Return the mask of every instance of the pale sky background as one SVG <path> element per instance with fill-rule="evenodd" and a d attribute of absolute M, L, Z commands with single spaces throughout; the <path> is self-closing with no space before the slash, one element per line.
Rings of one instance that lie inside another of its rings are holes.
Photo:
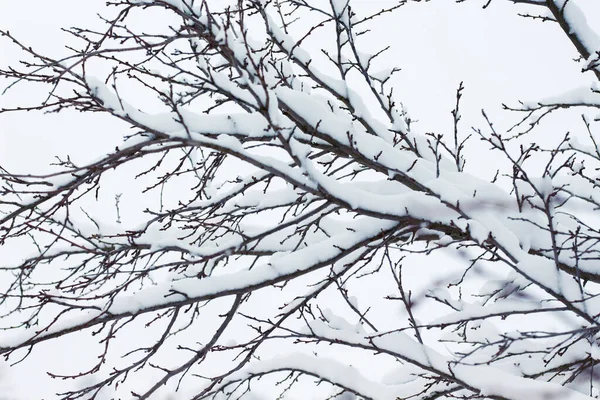
<path fill-rule="evenodd" d="M 483 0 L 472 0 L 459 4 L 449 0 L 434 0 L 429 2 L 410 4 L 379 20 L 370 37 L 377 48 L 390 44 L 392 48 L 379 64 L 403 68 L 396 78 L 396 95 L 407 107 L 413 119 L 418 120 L 417 129 L 426 132 L 449 132 L 453 129 L 451 111 L 454 106 L 456 89 L 460 81 L 464 81 L 462 129 L 469 134 L 472 124 L 484 128 L 479 112 L 485 107 L 499 127 L 510 125 L 515 118 L 500 112 L 501 103 L 516 104 L 517 100 L 531 100 L 557 94 L 589 82 L 590 78 L 579 73 L 579 66 L 571 60 L 577 55 L 572 45 L 557 25 L 519 18 L 516 13 L 526 11 L 528 7 L 512 5 L 506 0 L 494 0 L 488 9 L 482 10 Z M 41 172 L 54 157 L 71 154 L 75 160 L 85 161 L 110 151 L 123 135 L 122 125 L 105 116 L 97 115 L 92 116 L 69 112 L 58 115 L 42 115 L 38 113 L 0 114 L 0 164 L 12 171 Z M 59 29 L 65 26 L 98 24 L 95 14 L 103 9 L 105 1 L 87 0 L 0 0 L 0 26 L 41 52 L 57 57 L 66 54 L 64 43 L 68 38 Z M 66 339 L 49 343 L 22 364 L 10 369 L 0 363 L 0 397 L 15 400 L 49 399 L 57 384 L 44 375 L 45 367 L 79 362 L 77 355 L 86 352 L 86 343 Z M 490 179 L 499 165 L 484 145 L 472 140 L 467 165 L 469 172 Z M 0 107 L 39 98 L 44 93 L 29 86 L 20 86 L 0 98 Z M 5 39 L 0 39 L 0 63 L 1 67 L 18 62 L 19 54 Z M 596 0 L 579 1 L 590 21 L 600 21 L 600 2 Z M 553 127 L 547 134 L 565 133 L 572 119 L 552 120 Z M 394 1 L 353 1 L 358 11 Z M 122 205 L 123 213 L 134 212 L 137 203 L 135 198 L 124 196 Z M 113 182 L 115 194 L 126 190 L 125 183 L 120 185 L 118 179 Z M 18 249 L 13 249 L 10 254 L 20 257 Z M 0 80 L 0 89 L 6 85 Z"/>

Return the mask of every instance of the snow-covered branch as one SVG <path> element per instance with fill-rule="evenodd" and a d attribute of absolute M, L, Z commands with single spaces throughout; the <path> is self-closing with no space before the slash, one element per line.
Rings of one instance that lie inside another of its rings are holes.
<path fill-rule="evenodd" d="M 0 353 L 12 361 L 52 342 L 86 333 L 100 344 L 89 352 L 91 366 L 71 373 L 51 373 L 53 377 L 96 380 L 60 394 L 61 400 L 90 399 L 114 389 L 138 399 L 156 398 L 165 386 L 192 399 L 250 397 L 257 381 L 285 393 L 321 385 L 331 398 L 397 399 L 406 398 L 581 399 L 596 396 L 599 322 L 600 236 L 596 216 L 600 201 L 597 117 L 588 115 L 558 142 L 527 141 L 555 113 L 596 110 L 600 105 L 596 83 L 553 97 L 504 106 L 505 111 L 525 116 L 504 133 L 484 111 L 484 126 L 463 132 L 461 99 L 469 85 L 459 84 L 448 133 L 421 132 L 391 86 L 399 65 L 375 71 L 378 60 L 394 47 L 365 40 L 378 17 L 403 10 L 404 1 L 371 15 L 357 15 L 350 1 L 249 0 L 227 5 L 207 0 L 121 0 L 107 3 L 119 10 L 102 31 L 81 27 L 68 30 L 81 44 L 62 60 L 36 51 L 8 32 L 1 32 L 28 60 L 0 72 L 9 81 L 8 92 L 26 84 L 50 84 L 49 96 L 36 104 L 3 109 L 2 113 L 28 111 L 99 113 L 118 121 L 124 132 L 111 151 L 84 162 L 62 157 L 46 173 L 22 173 L 0 166 L 0 247 L 17 250 L 18 258 L 0 262 Z M 600 42 L 573 0 L 512 1 L 547 9 L 597 76 Z M 506 162 L 492 182 L 477 177 L 477 166 L 469 168 L 467 144 L 479 138 Z M 163 17 L 146 30 L 138 27 L 136 18 L 147 13 Z M 405 276 L 407 269 L 422 268 L 420 285 Z M 384 364 L 391 372 L 384 378 L 372 375 L 370 369 Z M 461 267 L 448 268 L 439 253 Z M 115 193 L 114 183 L 126 186 L 127 192 Z M 309 50 L 316 40 L 321 52 Z"/>

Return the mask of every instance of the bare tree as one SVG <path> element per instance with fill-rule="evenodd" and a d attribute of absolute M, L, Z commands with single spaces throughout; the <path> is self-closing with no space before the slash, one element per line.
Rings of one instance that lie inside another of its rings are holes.
<path fill-rule="evenodd" d="M 597 170 L 600 166 L 594 114 L 599 107 L 600 43 L 573 0 L 512 0 L 526 17 L 549 22 L 567 35 L 581 58 L 591 86 L 554 99 L 505 107 L 524 116 L 509 132 L 499 131 L 484 112 L 488 125 L 473 129 L 460 125 L 461 86 L 457 89 L 453 128 L 446 134 L 417 132 L 390 84 L 395 65 L 379 73 L 374 66 L 388 47 L 364 50 L 370 22 L 389 12 L 400 12 L 407 0 L 371 15 L 356 15 L 350 1 L 248 0 L 227 7 L 218 1 L 170 0 L 109 0 L 112 12 L 103 31 L 80 27 L 67 30 L 81 42 L 68 58 L 56 59 L 33 49 L 8 32 L 0 32 L 23 51 L 21 64 L 0 72 L 12 89 L 26 82 L 51 85 L 46 99 L 39 104 L 0 111 L 67 110 L 109 114 L 130 128 L 113 152 L 83 165 L 61 157 L 50 172 L 32 176 L 0 167 L 0 245 L 6 249 L 20 246 L 27 255 L 20 264 L 0 263 L 1 305 L 0 353 L 15 363 L 45 344 L 80 333 L 100 343 L 88 352 L 89 365 L 66 375 L 50 370 L 51 376 L 85 382 L 57 397 L 61 399 L 95 399 L 115 390 L 118 398 L 155 399 L 165 387 L 185 399 L 250 398 L 269 385 L 278 394 L 296 391 L 346 399 L 580 399 L 598 396 L 599 262 L 600 238 L 596 216 L 600 203 Z M 145 184 L 144 193 L 125 193 L 121 196 L 139 196 L 143 219 L 127 224 L 120 206 L 121 194 L 110 205 L 112 219 L 90 207 L 111 179 L 131 179 Z M 484 140 L 508 165 L 491 183 L 477 178 L 466 170 L 466 140 Z M 564 109 L 578 110 L 581 120 L 559 143 L 532 141 L 544 118 Z M 441 249 L 461 267 L 421 277 L 427 290 L 420 291 L 408 284 L 402 270 L 434 258 Z M 303 48 L 306 41 L 319 40 L 322 29 L 334 45 L 312 56 Z M 374 379 L 367 370 L 381 364 L 390 366 L 388 379 Z M 138 29 L 135 20 L 148 14 L 157 20 L 152 30 Z M 135 105 L 142 99 L 159 99 L 163 111 Z M 430 310 L 444 311 L 438 319 L 427 318 Z"/>

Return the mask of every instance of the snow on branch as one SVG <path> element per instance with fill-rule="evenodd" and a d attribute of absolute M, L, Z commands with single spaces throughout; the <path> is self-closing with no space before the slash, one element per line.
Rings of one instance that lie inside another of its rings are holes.
<path fill-rule="evenodd" d="M 40 174 L 0 165 L 0 352 L 10 362 L 32 363 L 38 349 L 76 337 L 88 343 L 85 365 L 59 371 L 47 365 L 49 377 L 78 382 L 55 396 L 63 400 L 92 399 L 115 392 L 115 398 L 151 399 L 174 391 L 191 399 L 251 398 L 264 389 L 271 398 L 297 393 L 340 399 L 459 398 L 528 399 L 580 399 L 598 396 L 599 268 L 600 150 L 597 141 L 598 82 L 559 95 L 504 107 L 504 112 L 525 115 L 513 128 L 503 131 L 484 110 L 482 124 L 465 133 L 462 97 L 468 93 L 468 80 L 458 86 L 448 133 L 422 132 L 392 88 L 393 75 L 402 73 L 399 65 L 379 65 L 393 44 L 366 40 L 380 17 L 404 10 L 405 0 L 370 15 L 358 15 L 351 1 L 252 0 L 233 2 L 178 0 L 118 0 L 107 3 L 115 12 L 101 31 L 85 26 L 66 29 L 79 43 L 65 59 L 35 51 L 8 31 L 0 34 L 20 50 L 24 60 L 0 71 L 9 93 L 24 84 L 41 85 L 47 92 L 38 104 L 1 109 L 1 113 L 29 111 L 94 113 L 118 121 L 119 139 L 90 161 L 64 155 Z M 591 20 L 571 0 L 512 1 L 549 10 L 596 78 L 600 45 Z M 504 161 L 492 182 L 478 177 L 477 166 L 467 163 L 471 140 L 479 139 Z M 559 110 L 570 112 L 581 109 L 585 115 L 556 141 L 532 139 Z M 154 15 L 151 26 L 139 27 L 139 16 Z"/>

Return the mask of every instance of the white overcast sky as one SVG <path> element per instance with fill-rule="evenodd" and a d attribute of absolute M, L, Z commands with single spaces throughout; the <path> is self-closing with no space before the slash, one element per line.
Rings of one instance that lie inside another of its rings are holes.
<path fill-rule="evenodd" d="M 371 37 L 375 46 L 392 45 L 391 50 L 381 64 L 403 68 L 396 80 L 396 95 L 407 107 L 413 118 L 419 121 L 417 128 L 422 131 L 449 132 L 452 128 L 451 110 L 454 105 L 455 91 L 460 81 L 464 81 L 464 130 L 477 123 L 481 126 L 480 110 L 484 108 L 497 118 L 500 126 L 511 122 L 499 113 L 501 103 L 513 104 L 520 100 L 537 99 L 556 94 L 589 82 L 589 78 L 579 73 L 579 66 L 572 61 L 577 53 L 561 30 L 556 25 L 519 18 L 517 12 L 526 11 L 526 7 L 513 5 L 507 0 L 493 0 L 488 10 L 481 10 L 482 0 L 470 0 L 459 5 L 450 0 L 433 0 L 408 5 L 378 21 Z M 80 162 L 111 150 L 122 135 L 121 126 L 104 117 L 67 113 L 63 115 L 18 114 L 0 114 L 0 164 L 14 171 L 40 172 L 56 156 L 71 154 Z M 105 0 L 0 0 L 0 26 L 40 51 L 56 57 L 67 53 L 64 47 L 65 34 L 59 31 L 61 27 L 97 23 L 96 13 L 103 9 Z M 0 364 L 0 400 L 4 393 L 10 393 L 10 399 L 27 400 L 46 398 L 52 385 L 44 376 L 44 364 L 77 362 L 75 354 L 86 350 L 73 342 L 61 341 L 36 354 L 38 362 L 26 364 L 11 371 Z M 490 159 L 485 147 L 474 144 L 471 150 L 470 171 L 490 179 L 497 166 Z M 40 92 L 27 86 L 17 88 L 0 98 L 0 107 L 39 98 Z M 0 66 L 18 63 L 19 53 L 5 40 L 0 40 Z M 600 21 L 600 0 L 578 0 L 590 21 Z M 390 4 L 394 1 L 353 1 L 358 10 Z M 569 129 L 566 120 L 563 132 Z M 133 198 L 129 207 L 136 207 Z M 0 89 L 6 83 L 0 80 Z"/>

